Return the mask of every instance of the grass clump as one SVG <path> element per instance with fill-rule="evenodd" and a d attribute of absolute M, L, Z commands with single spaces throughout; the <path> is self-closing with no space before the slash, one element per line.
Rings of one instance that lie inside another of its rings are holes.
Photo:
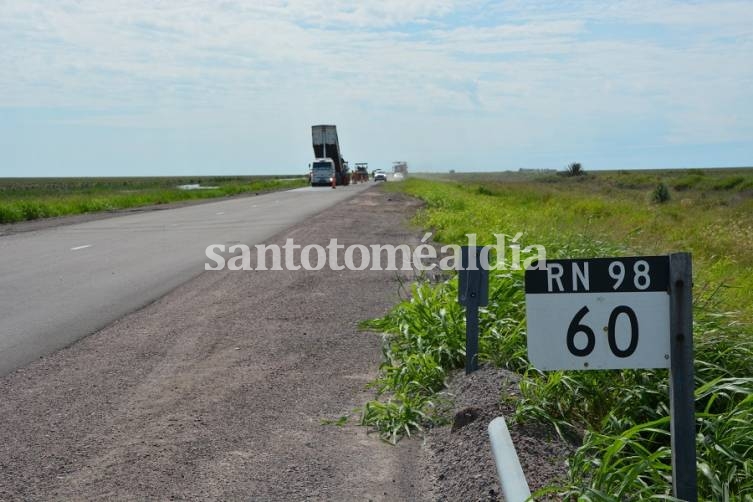
<path fill-rule="evenodd" d="M 699 174 L 689 174 L 676 180 L 673 185 L 673 188 L 678 191 L 682 191 L 689 190 L 699 185 L 704 179 L 703 175 Z"/>
<path fill-rule="evenodd" d="M 742 176 L 735 176 L 722 179 L 716 182 L 713 187 L 716 190 L 730 190 L 735 188 L 743 184 L 746 180 L 746 178 Z"/>
<path fill-rule="evenodd" d="M 379 429 L 382 438 L 394 443 L 402 436 L 445 419 L 435 413 L 438 408 L 436 393 L 444 388 L 446 375 L 449 371 L 463 367 L 465 363 L 465 327 L 464 310 L 457 302 L 457 276 L 440 283 L 420 282 L 412 286 L 411 298 L 400 303 L 385 317 L 365 322 L 363 327 L 383 333 L 383 362 L 380 367 L 379 375 L 373 385 L 377 390 L 377 399 L 368 403 L 363 410 L 362 424 Z M 500 274 L 491 278 L 490 285 L 494 294 L 490 296 L 490 304 L 480 312 L 480 323 L 484 336 L 480 338 L 479 361 L 494 361 L 512 369 L 522 368 L 525 361 L 525 345 L 510 342 L 511 338 L 504 335 L 515 324 L 522 336 L 521 315 L 524 310 L 521 275 Z M 395 417 L 410 416 L 415 420 L 408 428 Z"/>
<path fill-rule="evenodd" d="M 446 302 L 447 298 L 457 294 L 457 281 L 448 281 L 435 286 L 428 283 L 413 284 L 411 299 L 400 303 L 386 317 L 365 322 L 363 327 L 384 332 L 383 359 L 378 377 L 374 384 L 378 395 L 377 399 L 366 404 L 362 416 L 362 424 L 378 429 L 382 438 L 394 444 L 401 437 L 432 423 L 437 417 L 432 417 L 432 410 L 436 408 L 435 403 L 431 398 L 444 386 L 446 371 L 462 366 L 465 354 L 463 314 L 459 305 Z"/>

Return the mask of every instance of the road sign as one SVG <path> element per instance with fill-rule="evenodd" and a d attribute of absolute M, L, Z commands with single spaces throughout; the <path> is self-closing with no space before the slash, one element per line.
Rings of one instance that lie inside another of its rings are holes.
<path fill-rule="evenodd" d="M 669 368 L 670 418 L 673 493 L 676 498 L 690 502 L 697 502 L 696 440 L 693 362 L 692 279 L 692 261 L 689 253 L 675 253 L 668 256 L 659 256 L 570 260 L 549 260 L 539 268 L 526 270 L 525 279 L 529 358 L 535 367 L 542 370 Z"/>
<path fill-rule="evenodd" d="M 670 323 L 669 258 L 665 256 L 606 258 L 566 260 L 549 260 L 539 269 L 528 269 L 525 274 L 525 285 L 529 358 L 535 367 L 542 370 L 670 368 Z"/>
<path fill-rule="evenodd" d="M 478 313 L 479 306 L 486 306 L 488 302 L 488 294 L 489 270 L 485 268 L 488 261 L 489 247 L 476 247 L 462 246 L 461 251 L 461 266 L 458 279 L 458 302 L 466 308 L 466 375 L 478 370 L 478 340 L 479 336 Z M 483 261 L 482 256 L 487 257 Z"/>

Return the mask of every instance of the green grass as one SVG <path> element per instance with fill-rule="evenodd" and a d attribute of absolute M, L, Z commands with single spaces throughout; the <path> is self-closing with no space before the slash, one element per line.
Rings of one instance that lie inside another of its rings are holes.
<path fill-rule="evenodd" d="M 671 187 L 675 176 L 688 176 L 686 171 L 664 175 L 652 173 L 588 175 L 576 178 L 556 177 L 555 183 L 550 180 L 503 182 L 486 181 L 481 185 L 467 181 L 463 183 L 432 183 L 426 180 L 410 179 L 395 188 L 403 189 L 427 201 L 427 207 L 421 211 L 416 220 L 421 226 L 435 230 L 435 240 L 450 243 L 462 243 L 466 232 L 478 233 L 481 243 L 493 243 L 493 233 L 524 232 L 525 243 L 542 243 L 553 256 L 586 256 L 591 242 L 606 243 L 623 253 L 662 254 L 681 250 L 693 253 L 697 295 L 704 297 L 714 294 L 715 301 L 723 301 L 725 309 L 740 311 L 747 320 L 753 320 L 753 242 L 753 193 L 734 190 L 720 191 L 713 188 L 726 180 L 753 176 L 746 171 L 733 169 L 731 174 L 703 174 L 707 187 L 673 193 L 669 201 L 662 204 L 652 203 L 652 193 L 659 182 Z"/>
<path fill-rule="evenodd" d="M 170 203 L 196 199 L 213 198 L 291 188 L 307 185 L 303 177 L 276 178 L 272 177 L 157 177 L 151 178 L 41 178 L 37 179 L 11 178 L 0 179 L 0 223 L 12 223 L 36 219 Z M 176 186 L 196 183 L 217 188 L 197 190 L 180 190 Z"/>
<path fill-rule="evenodd" d="M 632 255 L 692 251 L 694 260 L 696 408 L 700 498 L 704 500 L 753 500 L 753 314 L 752 198 L 741 187 L 747 181 L 727 181 L 751 176 L 741 169 L 732 174 L 706 170 L 701 173 L 610 173 L 572 178 L 549 176 L 508 181 L 489 179 L 480 184 L 470 179 L 442 183 L 415 179 L 386 187 L 421 197 L 427 204 L 416 217 L 416 223 L 435 232 L 435 238 L 444 243 L 464 244 L 466 233 L 478 233 L 481 243 L 493 243 L 493 234 L 524 232 L 521 244 L 545 244 L 549 258 Z M 668 421 L 668 376 L 666 370 L 539 372 L 529 364 L 526 353 L 525 308 L 521 272 L 495 273 L 490 279 L 490 305 L 480 312 L 480 360 L 519 372 L 522 376 L 515 420 L 551 423 L 563 436 L 581 444 L 569 463 L 570 480 L 558 489 L 563 497 L 581 497 L 588 500 L 639 500 L 671 494 L 671 461 Z M 453 278 L 440 284 L 415 284 L 411 299 L 399 304 L 385 317 L 366 324 L 385 333 L 385 360 L 376 384 L 380 396 L 364 408 L 363 423 L 379 428 L 387 439 L 395 441 L 403 434 L 441 421 L 434 397 L 448 371 L 462 366 L 464 359 L 464 313 L 457 303 L 457 280 Z M 652 192 L 659 182 L 673 188 L 677 178 L 702 177 L 660 205 L 652 202 Z M 373 411 L 386 403 L 394 408 L 390 413 Z"/>

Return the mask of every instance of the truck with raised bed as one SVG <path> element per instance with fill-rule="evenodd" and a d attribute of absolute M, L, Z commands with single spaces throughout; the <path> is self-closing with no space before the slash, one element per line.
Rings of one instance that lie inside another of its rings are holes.
<path fill-rule="evenodd" d="M 335 125 L 314 125 L 312 128 L 312 144 L 314 151 L 314 160 L 311 165 L 311 173 L 310 177 L 312 186 L 331 185 L 346 185 L 350 184 L 350 175 L 347 163 L 342 156 Z"/>

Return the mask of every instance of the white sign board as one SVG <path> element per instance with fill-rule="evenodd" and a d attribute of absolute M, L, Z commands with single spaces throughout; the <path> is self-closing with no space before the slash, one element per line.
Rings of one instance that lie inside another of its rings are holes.
<path fill-rule="evenodd" d="M 553 370 L 654 368 L 670 368 L 670 340 L 669 259 L 665 256 L 647 257 L 604 258 L 573 260 L 548 260 L 541 268 L 526 270 L 525 281 L 528 351 L 529 359 L 538 370 Z"/>

